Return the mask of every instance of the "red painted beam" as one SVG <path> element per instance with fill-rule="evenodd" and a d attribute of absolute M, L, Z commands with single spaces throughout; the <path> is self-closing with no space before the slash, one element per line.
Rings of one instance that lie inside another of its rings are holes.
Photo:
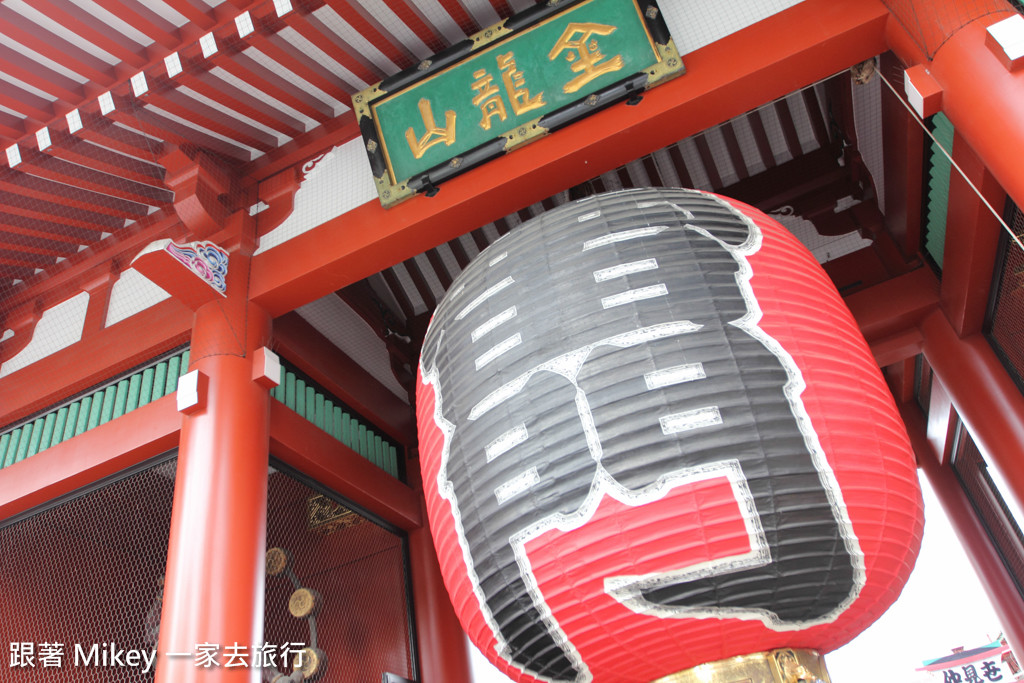
<path fill-rule="evenodd" d="M 2 237 L 5 233 L 2 223 L 0 225 L 0 251 L 6 250 L 52 257 L 61 256 L 67 256 L 76 252 L 76 248 L 68 244 L 45 239 L 38 241 L 33 240 L 31 243 L 17 242 Z M 44 246 L 48 244 L 53 246 Z"/>
<path fill-rule="evenodd" d="M 1024 105 L 1024 71 L 1009 72 L 985 44 L 986 27 L 1013 14 L 1008 3 L 1005 11 L 984 16 L 964 26 L 943 43 L 928 66 L 930 73 L 943 88 L 942 107 L 956 129 L 970 145 L 1009 195 L 1019 204 L 1024 205 L 1024 170 L 1019 162 L 1020 150 L 1024 149 L 1024 125 L 992 125 L 992 121 L 1003 121 L 1007 111 L 1020 111 Z M 903 62 L 911 64 L 927 61 L 899 24 L 893 20 L 889 28 L 889 43 Z M 919 20 L 926 22 L 935 20 L 922 13 Z"/>
<path fill-rule="evenodd" d="M 159 109 L 146 106 L 137 107 L 126 98 L 114 95 L 116 108 L 106 116 L 112 120 L 144 132 L 174 145 L 195 145 L 240 161 L 248 161 L 252 153 L 240 146 L 210 135 L 199 129 L 191 127 L 165 116 Z"/>
<path fill-rule="evenodd" d="M 420 509 L 419 497 L 409 486 L 386 474 L 380 469 L 281 403 L 274 401 L 271 407 L 271 426 L 270 449 L 273 456 L 395 526 L 408 531 L 422 527 L 425 522 Z"/>
<path fill-rule="evenodd" d="M 988 462 L 996 466 L 1010 486 L 1019 503 L 1024 502 L 1024 398 L 982 335 L 978 334 L 960 339 L 943 313 L 934 312 L 922 321 L 920 327 L 924 337 L 923 350 L 938 380 L 948 393 L 957 412 Z"/>
<path fill-rule="evenodd" d="M 934 275 L 924 267 L 848 296 L 845 301 L 869 344 L 875 343 L 918 326 L 925 317 L 937 309 L 939 301 L 939 285 Z"/>
<path fill-rule="evenodd" d="M 26 133 L 24 120 L 6 112 L 0 112 L 0 136 L 3 136 L 3 144 L 5 148 L 21 139 Z"/>
<path fill-rule="evenodd" d="M 58 497 L 74 491 L 174 448 L 177 444 L 181 420 L 175 404 L 175 395 L 171 394 L 52 447 L 0 471 L 0 520 L 22 513 Z"/>
<path fill-rule="evenodd" d="M 254 259 L 253 297 L 276 316 L 534 202 L 784 95 L 883 51 L 887 10 L 879 2 L 808 0 L 686 56 L 687 74 L 647 92 L 639 107 L 615 106 L 494 161 L 449 182 L 435 198 L 418 197 L 385 212 L 375 199 Z"/>
<path fill-rule="evenodd" d="M 10 424 L 48 406 L 56 403 L 171 349 L 187 340 L 193 313 L 174 300 L 167 300 L 97 333 L 57 353 L 42 359 L 5 377 L 0 382 L 0 424 Z"/>
<path fill-rule="evenodd" d="M 1009 642 L 1014 649 L 1024 648 L 1024 601 L 1004 566 L 985 529 L 951 468 L 940 464 L 940 459 L 926 435 L 923 417 L 915 405 L 903 404 L 900 409 L 919 464 L 946 513 L 989 599 Z"/>
<path fill-rule="evenodd" d="M 333 146 L 341 144 L 361 135 L 353 112 L 347 112 L 305 133 L 278 148 L 273 155 L 266 155 L 255 160 L 244 168 L 242 175 L 255 183 L 260 183 L 281 172 L 292 172 L 294 166 L 303 164 L 316 155 L 309 151 L 314 148 L 322 152 L 328 151 Z"/>
<path fill-rule="evenodd" d="M 58 217 L 38 214 L 32 216 L 20 215 L 11 211 L 11 207 L 5 206 L 4 211 L 0 211 L 0 233 L 5 233 L 27 237 L 52 243 L 61 243 L 74 246 L 72 251 L 76 251 L 79 245 L 92 242 L 98 239 L 101 230 L 101 226 L 93 226 L 91 231 L 73 226 L 64 225 L 57 223 Z M 5 193 L 0 193 L 1 202 Z"/>
<path fill-rule="evenodd" d="M 897 244 L 904 257 L 912 257 L 920 251 L 924 133 L 918 121 L 902 104 L 902 99 L 893 94 L 888 88 L 882 87 L 882 120 L 884 180 L 885 196 L 885 226 Z M 881 56 L 881 71 L 888 78 L 902 70 L 895 56 L 888 51 Z"/>
<path fill-rule="evenodd" d="M 412 408 L 400 399 L 326 339 L 311 325 L 294 311 L 274 320 L 274 345 L 282 356 L 395 440 L 407 447 L 415 443 L 415 427 Z"/>
<path fill-rule="evenodd" d="M 325 104 L 297 86 L 271 71 L 243 53 L 246 43 L 239 41 L 233 42 L 234 47 L 226 46 L 207 61 L 223 69 L 255 89 L 262 91 L 321 124 L 334 116 L 334 112 Z"/>

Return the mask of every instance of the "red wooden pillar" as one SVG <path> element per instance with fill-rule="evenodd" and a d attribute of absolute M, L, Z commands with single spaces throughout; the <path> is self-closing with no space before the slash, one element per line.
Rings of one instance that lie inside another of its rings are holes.
<path fill-rule="evenodd" d="M 427 523 L 427 517 L 418 468 L 418 461 L 414 460 L 409 462 L 410 468 L 409 479 L 419 495 L 423 522 L 423 526 L 409 533 L 410 568 L 416 621 L 422 683 L 447 683 L 451 681 L 472 681 L 469 649 L 470 645 L 452 606 L 449 595 L 444 584 L 436 552 Z"/>
<path fill-rule="evenodd" d="M 237 253 L 231 257 L 226 298 L 219 297 L 197 309 L 191 343 L 191 370 L 201 374 L 195 404 L 185 408 L 177 467 L 159 645 L 157 683 L 259 681 L 259 670 L 245 666 L 228 666 L 227 648 L 237 645 L 244 648 L 246 663 L 251 665 L 253 648 L 262 643 L 270 402 L 269 389 L 254 380 L 253 353 L 270 339 L 270 316 L 247 300 L 248 257 Z M 194 655 L 200 644 L 218 645 L 217 666 L 197 667 Z"/>

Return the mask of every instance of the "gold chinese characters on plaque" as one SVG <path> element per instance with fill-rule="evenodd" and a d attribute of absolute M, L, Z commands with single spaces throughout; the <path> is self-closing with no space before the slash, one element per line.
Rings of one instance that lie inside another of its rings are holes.
<path fill-rule="evenodd" d="M 381 201 L 386 208 L 419 192 L 432 195 L 443 181 L 601 109 L 621 102 L 638 103 L 646 89 L 685 72 L 655 0 L 552 0 L 510 18 L 354 96 L 353 102 Z"/>

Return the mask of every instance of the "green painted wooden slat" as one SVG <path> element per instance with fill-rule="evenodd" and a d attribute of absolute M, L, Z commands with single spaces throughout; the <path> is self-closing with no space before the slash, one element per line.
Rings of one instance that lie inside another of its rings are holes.
<path fill-rule="evenodd" d="M 344 445 L 352 449 L 352 441 L 351 437 L 352 423 L 351 417 L 349 413 L 343 411 L 341 430 L 341 440 Z"/>
<path fill-rule="evenodd" d="M 164 361 L 155 366 L 154 371 L 153 384 L 151 394 L 151 400 L 156 400 L 166 395 L 166 381 L 168 369 L 168 362 Z"/>
<path fill-rule="evenodd" d="M 937 141 L 930 144 L 930 161 L 927 185 L 927 209 L 926 214 L 924 248 L 941 270 L 943 265 L 948 213 L 949 187 L 952 164 L 941 149 L 953 153 L 954 128 L 948 118 L 940 112 L 932 118 L 933 133 Z"/>
<path fill-rule="evenodd" d="M 144 369 L 111 385 L 73 402 L 54 409 L 34 421 L 0 436 L 5 446 L 0 452 L 0 467 L 33 455 L 159 398 L 176 389 L 177 380 L 189 354 L 185 352 Z"/>
<path fill-rule="evenodd" d="M 136 403 L 136 407 L 140 407 L 149 403 L 152 399 L 152 394 L 155 375 L 155 368 L 151 367 L 144 370 L 141 375 Z"/>
<path fill-rule="evenodd" d="M 83 398 L 80 402 L 81 407 L 79 411 L 73 432 L 70 436 L 75 436 L 87 430 L 94 397 L 90 395 Z"/>
<path fill-rule="evenodd" d="M 278 384 L 271 389 L 271 397 L 283 403 L 286 378 L 286 368 L 281 364 L 278 382 Z"/>
<path fill-rule="evenodd" d="M 65 422 L 64 431 L 61 440 L 62 441 L 72 438 L 75 434 L 76 427 L 83 401 L 81 400 L 73 403 L 68 406 L 68 414 Z"/>
<path fill-rule="evenodd" d="M 362 424 L 358 424 L 356 435 L 357 441 L 356 440 L 357 446 L 355 449 L 359 454 L 365 458 L 367 454 L 366 433 L 366 427 Z"/>
<path fill-rule="evenodd" d="M 114 419 L 123 415 L 128 407 L 130 383 L 130 379 L 124 379 L 115 384 L 114 401 L 114 406 L 110 419 Z"/>
<path fill-rule="evenodd" d="M 139 407 L 140 403 L 142 377 L 142 373 L 137 373 L 128 378 L 127 397 L 124 412 L 129 412 Z"/>
<path fill-rule="evenodd" d="M 179 377 L 184 375 L 189 372 L 190 357 L 190 349 L 187 349 L 182 352 L 181 356 L 181 360 L 179 370 Z"/>
<path fill-rule="evenodd" d="M 34 455 L 38 452 L 42 437 L 45 423 L 45 418 L 41 417 L 35 420 L 32 424 L 32 433 L 28 449 L 24 457 L 30 457 Z"/>
<path fill-rule="evenodd" d="M 294 373 L 288 372 L 286 378 L 285 405 L 290 409 L 295 410 L 296 378 Z"/>
<path fill-rule="evenodd" d="M 375 465 L 379 464 L 375 457 L 375 453 L 373 449 L 375 433 L 367 427 L 365 440 L 366 442 L 366 449 L 363 457 Z"/>
<path fill-rule="evenodd" d="M 61 443 L 64 439 L 64 433 L 68 417 L 70 410 L 70 406 L 63 406 L 57 411 L 50 442 L 47 446 L 51 447 Z"/>
<path fill-rule="evenodd" d="M 102 407 L 99 424 L 104 424 L 110 420 L 113 416 L 117 397 L 118 389 L 117 385 L 112 385 L 103 390 Z"/>
<path fill-rule="evenodd" d="M 322 430 L 326 430 L 325 423 L 325 402 L 323 394 L 316 392 L 314 402 L 314 424 Z"/>
<path fill-rule="evenodd" d="M 375 462 L 380 468 L 385 469 L 385 462 L 383 448 L 383 441 L 379 435 L 374 434 L 373 441 L 373 457 Z"/>
<path fill-rule="evenodd" d="M 164 395 L 169 394 L 176 391 L 180 368 L 181 359 L 180 356 L 174 356 L 168 360 L 168 365 L 165 382 Z"/>
<path fill-rule="evenodd" d="M 399 475 L 399 461 L 398 463 L 399 454 L 398 449 L 394 446 L 390 445 L 388 446 L 389 454 L 389 464 L 390 466 L 389 471 L 391 475 L 397 478 Z"/>
<path fill-rule="evenodd" d="M 304 380 L 296 377 L 295 388 L 295 405 L 291 408 L 301 416 L 305 417 L 306 388 Z"/>
<path fill-rule="evenodd" d="M 87 423 L 84 428 L 78 432 L 79 434 L 100 425 L 101 416 L 105 395 L 105 391 L 98 391 L 91 396 L 92 400 L 91 408 L 87 417 Z"/>
<path fill-rule="evenodd" d="M 307 385 L 305 393 L 305 410 L 303 414 L 308 421 L 315 423 L 315 410 L 317 393 L 313 387 Z"/>
<path fill-rule="evenodd" d="M 0 468 L 6 467 L 7 453 L 11 440 L 11 432 L 0 435 Z"/>
<path fill-rule="evenodd" d="M 39 444 L 35 452 L 37 453 L 50 447 L 50 443 L 52 439 L 56 420 L 56 412 L 50 412 L 45 416 Z"/>
<path fill-rule="evenodd" d="M 320 427 L 333 437 L 336 438 L 334 428 L 334 403 L 329 399 L 325 399 L 323 403 L 323 425 Z"/>
<path fill-rule="evenodd" d="M 13 430 L 9 433 L 10 439 L 7 445 L 3 465 L 5 467 L 14 464 L 22 433 L 22 428 L 20 427 Z"/>
<path fill-rule="evenodd" d="M 27 457 L 32 435 L 33 425 L 30 423 L 22 426 L 21 438 L 19 441 L 17 452 L 15 455 L 14 462 L 18 462 Z"/>

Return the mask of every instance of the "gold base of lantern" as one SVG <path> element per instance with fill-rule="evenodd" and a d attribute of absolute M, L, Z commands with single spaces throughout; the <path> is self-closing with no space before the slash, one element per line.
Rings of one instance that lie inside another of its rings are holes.
<path fill-rule="evenodd" d="M 699 665 L 690 669 L 657 679 L 654 683 L 831 683 L 822 656 L 814 650 L 800 649 L 779 649 L 740 656 Z"/>

